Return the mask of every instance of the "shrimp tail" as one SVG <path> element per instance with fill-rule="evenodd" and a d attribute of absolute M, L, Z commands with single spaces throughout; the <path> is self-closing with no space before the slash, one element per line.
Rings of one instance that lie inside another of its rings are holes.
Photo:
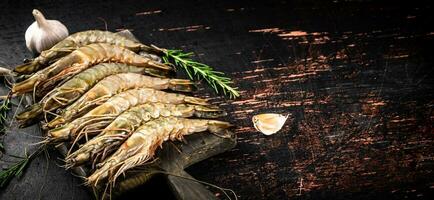
<path fill-rule="evenodd" d="M 171 79 L 169 83 L 169 88 L 174 91 L 187 92 L 191 92 L 196 90 L 197 89 L 194 83 L 191 81 L 183 79 Z"/>
<path fill-rule="evenodd" d="M 201 118 L 217 118 L 227 116 L 227 112 L 218 108 L 219 107 L 214 107 L 206 106 L 208 107 L 202 106 L 196 106 L 195 109 L 194 116 Z"/>
<path fill-rule="evenodd" d="M 42 107 L 40 103 L 36 103 L 31 106 L 16 116 L 16 118 L 21 128 L 23 128 L 31 125 L 35 123 L 41 119 L 43 115 L 42 116 L 43 111 Z"/>
<path fill-rule="evenodd" d="M 165 64 L 150 60 L 150 61 L 145 64 L 144 66 L 148 66 L 155 67 L 153 68 L 164 70 L 171 71 L 175 70 L 170 66 Z"/>
<path fill-rule="evenodd" d="M 172 76 L 171 72 L 166 70 L 161 70 L 157 69 L 149 68 L 147 72 L 146 73 L 152 76 L 161 78 L 165 78 L 171 76 Z"/>
<path fill-rule="evenodd" d="M 207 99 L 205 99 L 194 97 L 186 96 L 184 100 L 185 102 L 193 104 L 202 105 L 209 105 L 209 102 L 208 104 Z"/>
<path fill-rule="evenodd" d="M 145 45 L 141 45 L 140 47 L 140 51 L 143 51 L 148 53 L 152 53 L 160 56 L 163 55 L 164 55 L 164 50 L 157 47 L 153 45 L 149 46 Z"/>
<path fill-rule="evenodd" d="M 17 66 L 13 69 L 13 71 L 20 75 L 33 73 L 41 68 L 41 64 L 38 62 L 34 60 L 29 60 L 29 61 Z"/>
<path fill-rule="evenodd" d="M 214 120 L 211 120 L 208 122 L 209 126 L 208 130 L 212 133 L 214 133 L 216 134 L 224 132 L 227 129 L 231 127 L 233 127 L 233 125 L 227 122 Z"/>

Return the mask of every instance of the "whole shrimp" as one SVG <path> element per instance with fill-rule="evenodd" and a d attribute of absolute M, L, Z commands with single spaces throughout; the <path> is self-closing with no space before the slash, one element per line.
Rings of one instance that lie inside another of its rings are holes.
<path fill-rule="evenodd" d="M 79 139 L 84 135 L 86 136 L 98 133 L 123 112 L 134 106 L 150 102 L 158 102 L 170 104 L 175 104 L 188 103 L 200 105 L 208 105 L 207 100 L 175 93 L 170 93 L 148 88 L 138 88 L 125 91 L 112 97 L 104 103 L 90 111 L 83 116 L 74 120 L 71 122 L 59 127 L 48 131 L 48 138 L 44 142 L 49 143 L 53 143 L 70 140 Z M 86 130 L 86 129 L 97 130 L 92 132 Z"/>
<path fill-rule="evenodd" d="M 175 91 L 190 92 L 194 89 L 194 83 L 185 79 L 168 79 L 156 78 L 134 73 L 122 73 L 109 76 L 103 79 L 72 104 L 68 106 L 62 114 L 47 124 L 47 128 L 53 128 L 63 123 L 68 122 L 72 119 L 80 116 L 92 109 L 108 100 L 111 97 L 123 91 L 134 88 L 146 87 L 159 90 L 168 89 Z"/>
<path fill-rule="evenodd" d="M 76 100 L 96 84 L 102 79 L 113 74 L 124 73 L 140 73 L 163 78 L 167 76 L 167 72 L 152 68 L 143 67 L 128 65 L 121 63 L 101 63 L 78 74 L 58 87 L 57 87 L 44 96 L 40 102 L 34 104 L 20 114 L 18 114 L 16 118 L 21 127 L 24 127 L 30 125 L 36 121 L 38 117 L 41 117 L 43 112 L 49 113 L 53 112 L 57 109 L 65 107 L 69 105 Z"/>
<path fill-rule="evenodd" d="M 167 117 L 171 116 L 180 117 L 189 117 L 193 116 L 205 118 L 216 118 L 227 115 L 225 112 L 216 107 L 196 105 L 186 104 L 180 104 L 176 105 L 172 104 L 154 103 L 146 103 L 132 108 L 120 115 L 112 122 L 97 136 L 93 138 L 82 146 L 76 151 L 66 157 L 66 165 L 68 168 L 82 164 L 90 160 L 97 162 L 104 160 L 114 149 L 117 149 L 121 142 L 125 140 L 138 126 L 150 120 L 160 117 Z"/>
<path fill-rule="evenodd" d="M 158 69 L 170 71 L 172 68 L 164 64 L 159 63 L 139 55 L 125 48 L 104 43 L 97 43 L 81 47 L 47 67 L 37 72 L 27 79 L 14 85 L 12 88 L 12 94 L 21 94 L 32 91 L 39 85 L 43 85 L 42 90 L 52 87 L 61 80 L 64 80 L 71 76 L 76 74 L 96 64 L 106 62 L 116 62 L 145 67 L 150 67 Z"/>
<path fill-rule="evenodd" d="M 141 126 L 120 146 L 118 150 L 105 160 L 95 172 L 87 178 L 87 184 L 96 187 L 99 182 L 109 178 L 109 182 L 114 183 L 117 177 L 119 176 L 129 169 L 142 165 L 152 159 L 157 148 L 162 145 L 163 142 L 169 140 L 181 140 L 184 136 L 198 132 L 209 131 L 212 133 L 220 133 L 231 126 L 229 123 L 215 120 L 191 119 L 172 117 L 168 117 L 166 118 L 161 118 L 148 122 Z"/>
<path fill-rule="evenodd" d="M 52 63 L 56 60 L 69 54 L 73 51 L 81 47 L 89 44 L 98 43 L 108 43 L 114 45 L 123 47 L 135 52 L 142 51 L 150 52 L 154 52 L 153 48 L 140 43 L 129 39 L 117 33 L 113 33 L 108 31 L 92 30 L 87 31 L 78 32 L 69 36 L 55 45 L 51 48 L 42 52 L 39 56 L 34 59 L 27 62 L 22 65 L 15 67 L 14 71 L 19 74 L 29 74 L 35 72 L 40 69 Z"/>

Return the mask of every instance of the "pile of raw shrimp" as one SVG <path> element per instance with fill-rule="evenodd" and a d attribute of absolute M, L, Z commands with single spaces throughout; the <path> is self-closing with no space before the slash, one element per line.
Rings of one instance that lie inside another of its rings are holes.
<path fill-rule="evenodd" d="M 225 112 L 217 107 L 208 104 L 206 99 L 191 96 L 189 93 L 195 89 L 194 83 L 189 80 L 169 78 L 174 74 L 172 66 L 162 62 L 161 56 L 165 49 L 145 45 L 135 40 L 116 33 L 92 30 L 76 33 L 71 35 L 48 50 L 44 51 L 36 58 L 15 68 L 14 71 L 21 76 L 22 80 L 13 85 L 12 94 L 18 95 L 27 93 L 32 95 L 35 103 L 16 116 L 18 122 L 23 127 L 40 122 L 46 133 L 44 144 L 54 145 L 62 143 L 68 144 L 69 151 L 65 158 L 65 167 L 69 168 L 85 165 L 90 167 L 91 173 L 84 179 L 88 185 L 95 187 L 112 183 L 128 170 L 151 162 L 156 151 L 164 141 L 181 139 L 186 135 L 207 131 L 218 134 L 230 127 L 230 123 L 210 119 L 225 116 Z"/>

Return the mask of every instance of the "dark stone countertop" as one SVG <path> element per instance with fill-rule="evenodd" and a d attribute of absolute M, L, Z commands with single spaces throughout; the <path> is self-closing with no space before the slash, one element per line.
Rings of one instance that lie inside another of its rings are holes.
<path fill-rule="evenodd" d="M 230 100 L 219 97 L 203 84 L 201 96 L 209 96 L 229 112 L 227 120 L 237 125 L 238 145 L 232 150 L 196 164 L 187 170 L 195 178 L 234 190 L 241 199 L 424 199 L 433 194 L 434 183 L 433 96 L 433 59 L 432 50 L 434 38 L 432 6 L 412 1 L 405 3 L 374 1 L 205 1 L 78 1 L 0 1 L 0 65 L 15 66 L 31 55 L 25 48 L 24 31 L 33 20 L 31 10 L 38 7 L 48 18 L 58 19 L 68 27 L 71 33 L 91 29 L 105 29 L 105 21 L 108 30 L 130 29 L 143 42 L 166 48 L 175 48 L 195 52 L 197 60 L 208 64 L 232 77 L 241 94 L 241 98 Z M 40 156 L 32 162 L 21 178 L 13 180 L 6 189 L 0 189 L 0 199 L 90 199 L 91 195 L 80 185 L 82 181 L 56 165 L 61 164 L 56 153 L 50 152 L 50 158 Z M 41 134 L 37 126 L 18 130 L 13 123 L 3 138 L 7 154 L 23 155 L 25 147 L 30 151 Z M 291 115 L 283 129 L 275 135 L 266 136 L 254 130 L 251 120 L 252 115 L 266 112 L 277 112 Z M 144 195 L 154 192 L 161 195 L 165 189 L 143 191 Z M 5 167 L 9 158 L 3 155 L 0 166 Z M 2 95 L 7 92 L 3 86 Z M 157 189 L 165 184 L 159 183 Z"/>

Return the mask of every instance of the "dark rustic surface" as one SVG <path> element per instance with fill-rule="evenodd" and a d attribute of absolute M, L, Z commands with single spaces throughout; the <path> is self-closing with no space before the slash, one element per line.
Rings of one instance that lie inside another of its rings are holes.
<path fill-rule="evenodd" d="M 433 87 L 433 57 L 432 52 L 434 33 L 432 8 L 429 4 L 412 2 L 404 4 L 364 1 L 206 1 L 117 1 L 78 1 L 63 2 L 45 1 L 0 1 L 0 60 L 3 65 L 16 65 L 31 54 L 25 50 L 24 31 L 32 21 L 31 8 L 39 8 L 49 18 L 59 19 L 73 32 L 90 29 L 105 29 L 104 20 L 109 30 L 130 29 L 141 41 L 167 48 L 179 48 L 197 53 L 197 59 L 231 75 L 241 92 L 241 98 L 234 100 L 219 99 L 208 89 L 203 91 L 229 111 L 228 120 L 237 125 L 238 144 L 235 149 L 190 167 L 187 171 L 197 179 L 235 190 L 240 199 L 381 199 L 427 198 L 434 192 Z M 21 179 L 12 181 L 7 189 L 0 191 L 0 199 L 89 199 L 89 194 L 80 185 L 80 180 L 56 165 L 56 154 L 47 159 L 42 155 L 34 161 Z M 36 126 L 25 129 L 10 128 L 4 140 L 7 153 L 22 155 L 25 148 L 32 149 L 31 143 L 38 142 L 40 134 Z M 282 131 L 272 136 L 265 136 L 255 131 L 250 120 L 252 115 L 264 112 L 292 114 Z M 2 161 L 2 168 L 8 164 Z"/>

